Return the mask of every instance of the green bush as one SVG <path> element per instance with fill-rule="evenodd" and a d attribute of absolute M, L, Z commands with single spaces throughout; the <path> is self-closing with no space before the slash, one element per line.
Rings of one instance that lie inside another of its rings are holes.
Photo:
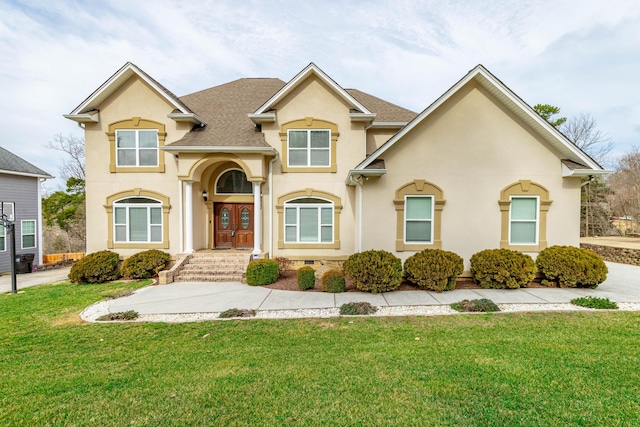
<path fill-rule="evenodd" d="M 101 316 L 96 319 L 98 321 L 114 321 L 118 320 L 122 321 L 135 320 L 139 317 L 139 313 L 133 310 L 129 310 L 124 312 L 109 313 L 105 315 Z"/>
<path fill-rule="evenodd" d="M 259 286 L 268 285 L 275 282 L 278 277 L 278 262 L 272 259 L 257 259 L 249 262 L 246 271 L 246 280 L 248 285 L 255 286 Z"/>
<path fill-rule="evenodd" d="M 377 308 L 373 306 L 368 302 L 353 302 L 349 303 L 346 303 L 341 306 L 339 310 L 340 315 L 368 315 L 377 312 Z"/>
<path fill-rule="evenodd" d="M 499 307 L 490 299 L 482 299 L 468 300 L 466 299 L 459 302 L 451 304 L 451 308 L 457 311 L 462 312 L 493 312 L 500 311 Z"/>
<path fill-rule="evenodd" d="M 351 255 L 344 263 L 343 267 L 345 272 L 351 279 L 359 290 L 369 292 L 375 293 L 395 290 L 400 286 L 402 278 L 402 264 L 401 260 L 392 254 L 383 250 L 370 250 Z"/>
<path fill-rule="evenodd" d="M 456 279 L 463 271 L 464 266 L 462 258 L 455 253 L 438 249 L 426 249 L 421 252 L 414 254 L 407 259 L 404 264 L 404 270 L 408 281 L 422 288 L 438 292 L 455 289 Z"/>
<path fill-rule="evenodd" d="M 527 286 L 534 279 L 536 270 L 535 263 L 531 257 L 520 252 L 507 249 L 490 249 L 481 251 L 473 255 L 470 260 L 471 268 L 471 274 L 474 282 L 484 288 L 504 289 L 507 288 L 515 289 Z"/>
<path fill-rule="evenodd" d="M 328 270 L 323 274 L 322 279 L 322 289 L 324 292 L 335 293 L 340 293 L 346 291 L 346 285 L 345 278 L 341 271 L 337 270 Z"/>
<path fill-rule="evenodd" d="M 595 309 L 618 309 L 617 303 L 606 298 L 595 297 L 591 296 L 583 297 L 572 299 L 570 302 L 575 305 Z"/>
<path fill-rule="evenodd" d="M 297 274 L 297 282 L 301 290 L 306 290 L 315 288 L 315 270 L 309 266 L 305 266 L 298 269 Z"/>
<path fill-rule="evenodd" d="M 128 279 L 143 279 L 155 276 L 166 267 L 169 262 L 170 258 L 169 254 L 156 249 L 152 249 L 135 254 L 124 261 L 121 268 L 121 272 L 122 276 Z"/>
<path fill-rule="evenodd" d="M 293 262 L 289 259 L 285 257 L 276 257 L 274 258 L 278 264 L 278 277 L 281 278 L 286 274 L 286 272 L 290 270 Z"/>
<path fill-rule="evenodd" d="M 572 287 L 591 288 L 595 288 L 606 279 L 608 270 L 604 262 L 600 256 L 591 250 L 567 246 L 552 246 L 541 251 L 538 256 L 536 262 L 539 271 L 544 277 L 542 284 L 549 286 L 553 282 L 557 282 L 560 287 L 565 288 Z"/>
<path fill-rule="evenodd" d="M 103 251 L 95 252 L 88 255 L 73 264 L 68 277 L 72 283 L 86 284 L 87 283 L 102 283 L 120 278 L 119 265 L 119 254 L 106 250 Z"/>
<path fill-rule="evenodd" d="M 233 308 L 222 312 L 219 314 L 219 318 L 225 318 L 246 317 L 253 317 L 256 315 L 256 311 L 251 309 L 241 309 Z"/>

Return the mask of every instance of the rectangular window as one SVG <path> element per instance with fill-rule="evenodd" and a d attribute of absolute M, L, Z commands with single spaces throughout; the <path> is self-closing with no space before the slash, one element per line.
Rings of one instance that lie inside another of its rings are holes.
<path fill-rule="evenodd" d="M 149 167 L 158 166 L 158 131 L 154 129 L 147 129 L 145 130 L 116 130 L 116 158 L 117 166 L 122 167 L 130 166 L 133 167 Z"/>
<path fill-rule="evenodd" d="M 0 213 L 1 214 L 6 217 L 8 221 L 14 221 L 15 219 L 14 213 L 15 211 L 15 207 L 14 203 L 10 202 L 1 202 L 0 206 L 2 210 Z"/>
<path fill-rule="evenodd" d="M 142 206 L 127 206 L 125 207 L 114 207 L 114 216 L 115 242 L 162 242 L 162 208 L 158 207 Z"/>
<path fill-rule="evenodd" d="M 285 242 L 290 243 L 333 243 L 333 208 L 329 206 L 313 206 L 308 205 L 298 206 L 293 205 L 285 207 Z"/>
<path fill-rule="evenodd" d="M 21 223 L 22 247 L 22 249 L 32 248 L 36 247 L 36 220 L 22 220 Z"/>
<path fill-rule="evenodd" d="M 523 244 L 538 244 L 538 197 L 524 197 L 514 196 L 511 198 L 510 219 L 510 226 L 509 243 L 514 245 Z"/>
<path fill-rule="evenodd" d="M 330 167 L 330 142 L 331 134 L 329 130 L 288 130 L 288 166 L 295 167 Z"/>
<path fill-rule="evenodd" d="M 429 244 L 433 243 L 433 196 L 405 196 L 405 243 L 416 243 Z"/>
<path fill-rule="evenodd" d="M 0 226 L 0 252 L 5 251 L 6 251 L 6 235 L 5 228 L 1 223 Z"/>

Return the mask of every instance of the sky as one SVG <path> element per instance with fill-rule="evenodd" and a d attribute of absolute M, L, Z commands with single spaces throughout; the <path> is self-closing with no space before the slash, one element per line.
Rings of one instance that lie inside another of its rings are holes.
<path fill-rule="evenodd" d="M 625 0 L 556 0 L 552 1 L 438 0 L 306 1 L 302 0 L 238 1 L 109 0 L 91 1 L 38 0 L 30 1 L 0 0 L 0 145 L 56 177 L 64 155 L 44 146 L 57 134 L 83 136 L 78 124 L 63 118 L 128 61 L 133 62 L 175 94 L 180 96 L 245 77 L 277 77 L 287 82 L 312 61 L 344 88 L 356 88 L 419 113 L 478 64 L 482 64 L 528 104 L 550 104 L 561 107 L 561 115 L 570 118 L 586 112 L 594 116 L 600 129 L 616 144 L 609 161 L 640 145 L 640 2 Z M 52 191 L 65 188 L 62 179 L 48 181 L 46 187 Z"/>

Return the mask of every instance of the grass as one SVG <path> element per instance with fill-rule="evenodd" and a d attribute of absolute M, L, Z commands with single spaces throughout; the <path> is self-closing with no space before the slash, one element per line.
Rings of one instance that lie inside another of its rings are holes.
<path fill-rule="evenodd" d="M 640 360 L 638 356 L 640 314 L 625 312 L 542 313 L 428 317 L 226 321 L 181 324 L 123 323 L 84 324 L 77 318 L 80 311 L 106 294 L 121 293 L 142 285 L 133 283 L 95 285 L 54 285 L 29 288 L 16 295 L 0 295 L 0 426 L 249 426 L 366 426 L 409 425 L 432 426 L 607 426 L 640 425 Z"/>

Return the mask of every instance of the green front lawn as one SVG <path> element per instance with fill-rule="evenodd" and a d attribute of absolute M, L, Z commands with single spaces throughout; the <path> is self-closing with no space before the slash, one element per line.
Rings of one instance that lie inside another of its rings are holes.
<path fill-rule="evenodd" d="M 138 284 L 61 285 L 30 288 L 17 295 L 0 294 L 0 426 L 278 426 L 282 425 L 335 426 L 411 425 L 420 426 L 623 426 L 640 425 L 640 313 L 490 314 L 435 317 L 220 321 L 183 324 L 144 324 L 134 323 L 82 324 L 78 312 L 107 293 L 118 293 Z"/>

